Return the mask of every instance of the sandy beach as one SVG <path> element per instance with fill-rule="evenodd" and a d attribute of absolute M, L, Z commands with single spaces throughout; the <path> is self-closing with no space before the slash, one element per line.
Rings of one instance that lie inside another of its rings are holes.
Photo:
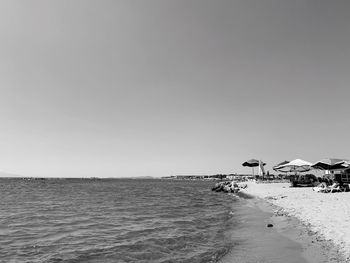
<path fill-rule="evenodd" d="M 243 191 L 246 193 L 261 198 L 276 206 L 275 213 L 279 215 L 286 215 L 296 217 L 314 233 L 317 239 L 332 242 L 337 249 L 343 254 L 348 262 L 350 258 L 350 192 L 332 193 L 318 193 L 309 188 L 291 188 L 289 183 L 266 183 L 260 184 L 252 182 L 248 184 L 248 188 Z"/>

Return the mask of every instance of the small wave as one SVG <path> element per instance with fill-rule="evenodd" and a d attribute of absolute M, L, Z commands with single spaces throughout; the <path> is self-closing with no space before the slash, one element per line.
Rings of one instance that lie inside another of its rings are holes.
<path fill-rule="evenodd" d="M 0 230 L 3 236 L 0 242 L 4 262 L 146 262 L 164 263 L 169 262 L 214 262 L 226 252 L 232 244 L 226 231 L 235 223 L 234 205 L 239 205 L 239 201 L 227 195 L 219 195 L 210 191 L 210 182 L 183 182 L 155 180 L 144 181 L 134 180 L 99 180 L 87 183 L 82 180 L 51 180 L 44 183 L 3 181 L 1 185 L 0 199 L 4 212 L 0 217 L 0 222 L 5 223 Z"/>

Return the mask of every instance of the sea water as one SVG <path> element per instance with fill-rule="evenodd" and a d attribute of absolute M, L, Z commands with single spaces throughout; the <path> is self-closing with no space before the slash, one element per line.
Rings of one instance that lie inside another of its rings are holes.
<path fill-rule="evenodd" d="M 56 179 L 32 180 L 16 178 L 0 178 L 0 262 L 141 262 L 162 263 L 169 262 L 194 263 L 198 262 L 241 263 L 297 263 L 307 262 L 301 255 L 303 249 L 301 245 L 280 234 L 275 228 L 267 228 L 272 212 L 260 209 L 257 203 L 262 202 L 241 193 L 235 194 L 218 193 L 211 191 L 215 181 L 164 180 L 158 179 Z M 316 259 L 308 262 L 330 262 Z"/>
<path fill-rule="evenodd" d="M 233 229 L 240 218 L 235 218 L 235 207 L 239 206 L 240 200 L 235 196 L 210 191 L 214 181 L 186 181 L 151 179 L 107 179 L 99 180 L 77 179 L 54 179 L 38 180 L 10 179 L 1 178 L 0 183 L 0 262 L 199 262 L 217 262 L 236 245 L 229 231 Z"/>

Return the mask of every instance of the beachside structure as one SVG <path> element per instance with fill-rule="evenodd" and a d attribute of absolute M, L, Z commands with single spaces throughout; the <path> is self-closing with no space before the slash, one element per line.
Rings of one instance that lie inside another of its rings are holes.
<path fill-rule="evenodd" d="M 334 180 L 339 182 L 342 183 L 350 184 L 350 168 L 342 171 L 335 171 L 334 174 Z"/>
<path fill-rule="evenodd" d="M 325 170 L 325 172 L 324 177 L 331 180 L 334 180 L 340 183 L 344 183 L 349 184 L 350 182 L 350 162 L 348 159 L 330 158 L 325 158 L 311 165 L 312 168 L 321 170 Z"/>

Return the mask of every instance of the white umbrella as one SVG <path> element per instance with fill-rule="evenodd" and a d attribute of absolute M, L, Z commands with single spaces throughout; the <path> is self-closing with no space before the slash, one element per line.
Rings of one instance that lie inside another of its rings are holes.
<path fill-rule="evenodd" d="M 292 161 L 291 162 L 274 167 L 274 170 L 284 172 L 296 172 L 294 173 L 301 172 L 305 172 L 310 170 L 311 168 L 312 163 L 300 159 L 296 159 Z"/>

